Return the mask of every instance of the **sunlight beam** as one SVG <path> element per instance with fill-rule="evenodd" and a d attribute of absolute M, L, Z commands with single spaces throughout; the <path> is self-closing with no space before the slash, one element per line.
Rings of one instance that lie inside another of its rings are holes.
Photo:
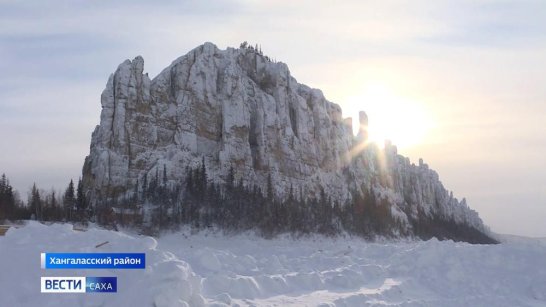
<path fill-rule="evenodd" d="M 361 110 L 365 110 L 370 119 L 367 129 L 367 141 L 376 143 L 378 146 L 382 146 L 386 140 L 390 140 L 393 144 L 402 149 L 418 145 L 425 141 L 428 132 L 433 126 L 431 118 L 422 104 L 408 97 L 404 97 L 399 95 L 392 89 L 383 83 L 377 82 L 367 82 L 362 91 L 348 98 L 346 105 L 352 115 Z M 360 123 L 356 123 L 355 130 L 360 131 Z"/>

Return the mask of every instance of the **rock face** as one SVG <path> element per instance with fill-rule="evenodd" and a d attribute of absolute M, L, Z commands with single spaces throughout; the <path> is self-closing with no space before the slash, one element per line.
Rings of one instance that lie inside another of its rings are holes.
<path fill-rule="evenodd" d="M 109 79 L 101 98 L 102 110 L 100 123 L 92 134 L 90 153 L 86 158 L 83 170 L 83 182 L 92 205 L 104 199 L 125 196 L 134 192 L 145 176 L 164 172 L 169 183 L 175 184 L 183 181 L 187 167 L 196 167 L 204 160 L 207 166 L 210 180 L 222 184 L 227 178 L 229 170 L 233 168 L 237 180 L 242 180 L 245 186 L 256 185 L 264 189 L 270 177 L 275 196 L 280 199 L 286 198 L 291 187 L 306 197 L 316 197 L 322 188 L 331 199 L 342 203 L 351 199 L 355 193 L 370 191 L 389 204 L 391 213 L 407 228 L 411 229 L 412 225 L 409 221 L 423 215 L 463 223 L 481 231 L 487 231 L 477 213 L 448 193 L 439 180 L 437 173 L 421 162 L 417 166 L 410 163 L 409 159 L 397 154 L 396 148 L 388 143 L 384 150 L 367 143 L 367 115 L 362 111 L 359 117 L 361 127 L 356 137 L 352 134 L 352 119 L 343 119 L 341 109 L 338 105 L 328 101 L 320 90 L 298 83 L 284 63 L 275 63 L 252 48 L 245 48 L 221 50 L 211 43 L 205 43 L 176 60 L 152 80 L 143 72 L 144 60 L 140 57 L 123 62 Z"/>

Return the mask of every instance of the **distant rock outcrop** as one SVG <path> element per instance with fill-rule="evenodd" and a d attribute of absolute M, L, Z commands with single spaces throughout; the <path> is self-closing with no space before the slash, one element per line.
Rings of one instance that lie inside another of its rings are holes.
<path fill-rule="evenodd" d="M 442 221 L 467 226 L 484 234 L 489 233 L 477 213 L 467 207 L 465 200 L 459 201 L 443 187 L 436 173 L 421 162 L 417 166 L 397 153 L 396 147 L 389 144 L 383 149 L 367 142 L 367 129 L 368 119 L 364 111 L 359 115 L 360 127 L 357 136 L 353 135 L 351 119 L 343 119 L 341 108 L 326 99 L 321 91 L 299 83 L 292 77 L 286 64 L 273 62 L 253 48 L 246 48 L 221 50 L 211 43 L 205 43 L 176 60 L 152 80 L 143 72 L 144 60 L 140 56 L 122 63 L 110 77 L 101 98 L 102 110 L 100 123 L 92 134 L 90 153 L 86 158 L 83 170 L 83 180 L 87 195 L 93 206 L 104 200 L 126 197 L 141 188 L 136 184 L 160 172 L 171 185 L 185 181 L 187 169 L 199 166 L 204 158 L 207 165 L 208 181 L 225 184 L 231 168 L 244 186 L 259 186 L 264 192 L 270 179 L 275 198 L 286 199 L 291 189 L 306 197 L 318 197 L 322 190 L 333 201 L 343 204 L 351 201 L 355 195 L 372 194 L 377 203 L 387 207 L 405 233 L 436 235 L 441 232 Z M 424 227 L 418 223 L 424 219 L 431 222 Z"/>

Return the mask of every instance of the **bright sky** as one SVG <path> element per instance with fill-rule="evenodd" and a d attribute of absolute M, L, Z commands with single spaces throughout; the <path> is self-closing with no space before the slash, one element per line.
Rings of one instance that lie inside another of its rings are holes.
<path fill-rule="evenodd" d="M 0 0 L 0 172 L 6 173 L 23 198 L 34 181 L 43 189 L 64 189 L 70 179 L 80 176 L 84 157 L 88 154 L 91 131 L 99 122 L 100 96 L 108 77 L 124 59 L 142 55 L 145 60 L 145 70 L 153 77 L 173 60 L 208 40 L 221 48 L 236 47 L 243 41 L 261 44 L 265 53 L 287 64 L 298 81 L 323 90 L 328 99 L 341 105 L 345 116 L 352 116 L 357 123 L 359 109 L 368 112 L 372 137 L 377 140 L 389 137 L 414 163 L 420 157 L 439 173 L 444 185 L 459 198 L 464 197 L 495 232 L 546 237 L 546 1 L 340 1 L 73 1 L 20 1 Z"/>

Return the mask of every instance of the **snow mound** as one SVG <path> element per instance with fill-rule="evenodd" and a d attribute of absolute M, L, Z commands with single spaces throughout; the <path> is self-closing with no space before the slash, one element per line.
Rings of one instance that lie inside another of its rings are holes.
<path fill-rule="evenodd" d="M 71 224 L 55 224 L 47 226 L 34 222 L 30 222 L 25 226 L 18 229 L 11 228 L 4 237 L 0 237 L 0 299 L 0 306 L 152 306 L 159 307 L 182 306 L 202 306 L 206 303 L 201 295 L 201 279 L 193 273 L 189 264 L 177 258 L 174 254 L 157 249 L 157 241 L 150 237 L 132 235 L 94 228 L 84 232 L 74 231 Z M 114 270 L 110 269 L 88 270 L 44 270 L 40 268 L 40 255 L 43 252 L 146 252 L 146 270 Z M 96 293 L 74 294 L 40 294 L 40 276 L 118 276 L 118 293 L 100 294 Z M 110 242 L 98 248 L 94 247 L 106 241 Z"/>

